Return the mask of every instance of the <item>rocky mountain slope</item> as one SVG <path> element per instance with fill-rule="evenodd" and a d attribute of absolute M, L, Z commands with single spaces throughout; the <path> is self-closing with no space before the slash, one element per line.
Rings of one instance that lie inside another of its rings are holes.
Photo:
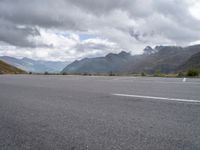
<path fill-rule="evenodd" d="M 111 73 L 109 72 L 118 73 L 142 73 L 140 72 L 154 73 L 155 71 L 159 71 L 162 73 L 169 73 L 176 72 L 179 67 L 188 61 L 191 56 L 199 52 L 200 52 L 200 45 L 194 45 L 192 46 L 185 47 L 169 46 L 157 46 L 154 48 L 149 47 L 149 46 L 144 49 L 144 53 L 141 55 L 135 55 L 133 56 L 128 53 L 124 52 L 117 54 L 110 53 L 104 57 L 90 58 L 86 58 L 79 61 L 75 61 L 67 66 L 68 67 L 64 68 L 62 72 L 71 73 Z"/>
<path fill-rule="evenodd" d="M 121 70 L 123 65 L 129 62 L 129 60 L 132 56 L 128 53 L 124 52 L 120 52 L 122 53 L 116 54 L 110 53 L 104 57 L 90 58 L 86 58 L 79 61 L 75 61 L 66 67 L 62 72 L 73 73 L 104 73 L 117 72 Z"/>
<path fill-rule="evenodd" d="M 199 69 L 200 71 L 200 52 L 198 53 L 197 53 L 193 55 L 183 64 L 179 67 L 178 68 L 177 70 L 181 71 L 185 71 L 189 69 Z"/>

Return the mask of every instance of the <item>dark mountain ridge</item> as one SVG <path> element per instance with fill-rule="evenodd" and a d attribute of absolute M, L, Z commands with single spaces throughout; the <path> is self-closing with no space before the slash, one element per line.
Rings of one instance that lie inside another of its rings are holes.
<path fill-rule="evenodd" d="M 129 60 L 129 57 L 131 57 L 130 53 L 127 53 L 123 51 L 118 54 L 115 54 L 111 53 L 105 56 L 106 57 L 89 58 L 85 58 L 79 61 L 75 61 L 66 67 L 62 72 L 75 73 L 108 73 L 112 71 L 115 72 L 119 70 L 120 68 L 119 66 L 123 65 L 125 63 Z"/>
<path fill-rule="evenodd" d="M 193 55 L 199 52 L 200 52 L 200 45 L 195 45 L 186 47 L 168 46 L 156 46 L 154 49 L 149 46 L 144 49 L 144 53 L 140 55 L 135 55 L 133 56 L 129 53 L 123 51 L 118 54 L 115 54 L 111 53 L 105 56 L 106 57 L 89 58 L 83 59 L 79 61 L 75 61 L 67 66 L 68 67 L 64 68 L 62 72 L 71 73 L 111 73 L 109 72 L 118 73 L 142 73 L 140 72 L 154 73 L 155 71 L 159 71 L 162 73 L 170 73 L 177 72 L 177 68 L 182 65 Z"/>

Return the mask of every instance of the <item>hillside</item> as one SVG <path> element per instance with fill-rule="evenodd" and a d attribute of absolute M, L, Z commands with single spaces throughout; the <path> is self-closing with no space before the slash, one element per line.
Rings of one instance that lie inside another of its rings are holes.
<path fill-rule="evenodd" d="M 128 53 L 124 52 L 117 54 L 110 53 L 104 57 L 90 58 L 86 58 L 79 61 L 75 61 L 66 67 L 62 72 L 71 73 L 107 73 L 111 72 L 116 73 L 140 73 L 142 72 L 153 73 L 159 70 L 162 73 L 169 73 L 176 72 L 178 67 L 183 64 L 193 55 L 199 52 L 200 52 L 200 45 L 196 45 L 192 46 L 185 47 L 169 46 L 157 46 L 154 48 L 149 47 L 149 46 L 144 49 L 144 53 L 141 55 L 135 55 L 133 56 Z"/>
<path fill-rule="evenodd" d="M 200 52 L 198 53 L 197 53 L 191 56 L 190 59 L 189 59 L 183 64 L 178 68 L 178 70 L 183 71 L 185 71 L 189 69 L 199 69 L 200 71 Z"/>
<path fill-rule="evenodd" d="M 26 73 L 26 72 L 22 70 L 8 64 L 0 60 L 0 74 L 22 74 Z"/>

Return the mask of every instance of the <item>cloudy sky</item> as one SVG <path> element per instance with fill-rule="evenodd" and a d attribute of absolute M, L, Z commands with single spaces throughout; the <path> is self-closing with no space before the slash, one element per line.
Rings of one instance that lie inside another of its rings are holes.
<path fill-rule="evenodd" d="M 33 0 L 0 0 L 0 55 L 5 55 L 17 57 L 27 57 L 35 59 L 70 61 L 86 57 L 90 57 L 101 56 L 111 52 L 117 53 L 123 50 L 136 54 L 142 53 L 143 48 L 148 45 L 152 46 L 159 45 L 179 45 L 183 46 L 200 43 L 200 0 Z"/>

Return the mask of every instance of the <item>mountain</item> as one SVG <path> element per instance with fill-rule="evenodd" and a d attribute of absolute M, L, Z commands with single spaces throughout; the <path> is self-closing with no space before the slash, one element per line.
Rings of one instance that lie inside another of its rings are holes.
<path fill-rule="evenodd" d="M 133 56 L 128 53 L 124 52 L 117 54 L 110 53 L 104 57 L 90 58 L 86 58 L 79 61 L 75 61 L 64 68 L 62 72 L 71 73 L 107 73 L 111 72 L 116 73 L 139 73 L 143 72 L 152 73 L 159 71 L 162 73 L 169 73 L 176 72 L 178 67 L 183 64 L 193 55 L 199 52 L 200 52 L 200 45 L 195 45 L 186 47 L 170 46 L 156 46 L 154 49 L 149 46 L 144 49 L 144 53 L 140 55 L 135 55 Z"/>
<path fill-rule="evenodd" d="M 158 46 L 154 48 L 156 52 L 152 54 L 146 55 L 147 54 L 140 55 L 140 60 L 130 62 L 131 65 L 128 65 L 128 72 L 133 73 L 145 72 L 150 73 L 154 73 L 154 72 L 159 70 L 162 73 L 169 73 L 176 72 L 177 68 L 178 67 L 185 62 L 193 55 L 196 53 L 200 52 L 200 45 L 195 45 L 193 46 L 186 47 L 168 46 Z M 135 58 L 134 55 L 132 60 L 136 59 Z"/>
<path fill-rule="evenodd" d="M 1 55 L 0 60 L 2 60 L 7 63 L 17 67 L 24 70 L 34 72 L 41 73 L 45 72 L 49 72 L 54 73 L 59 72 L 68 64 L 69 64 L 68 62 L 48 61 L 39 60 L 35 60 L 27 58 L 18 59 L 13 57 L 6 56 L 2 56 Z"/>
<path fill-rule="evenodd" d="M 200 70 L 200 52 L 197 53 L 193 55 L 183 64 L 179 67 L 178 68 L 177 70 L 181 71 L 185 71 L 191 69 L 196 69 Z"/>
<path fill-rule="evenodd" d="M 22 70 L 8 64 L 0 60 L 0 74 L 25 74 L 26 72 Z"/>
<path fill-rule="evenodd" d="M 159 48 L 158 47 L 154 49 L 149 46 L 148 46 L 143 50 L 144 52 L 144 54 L 148 55 L 153 54 L 159 51 Z"/>
<path fill-rule="evenodd" d="M 121 53 L 117 54 L 110 53 L 104 57 L 90 58 L 86 58 L 79 61 L 77 61 L 77 60 L 72 63 L 65 68 L 64 68 L 62 72 L 73 73 L 105 73 L 116 72 L 120 70 L 121 69 L 123 69 L 119 67 L 121 66 L 129 61 L 129 57 L 130 59 L 131 57 L 130 53 L 127 53 L 123 51 Z"/>

